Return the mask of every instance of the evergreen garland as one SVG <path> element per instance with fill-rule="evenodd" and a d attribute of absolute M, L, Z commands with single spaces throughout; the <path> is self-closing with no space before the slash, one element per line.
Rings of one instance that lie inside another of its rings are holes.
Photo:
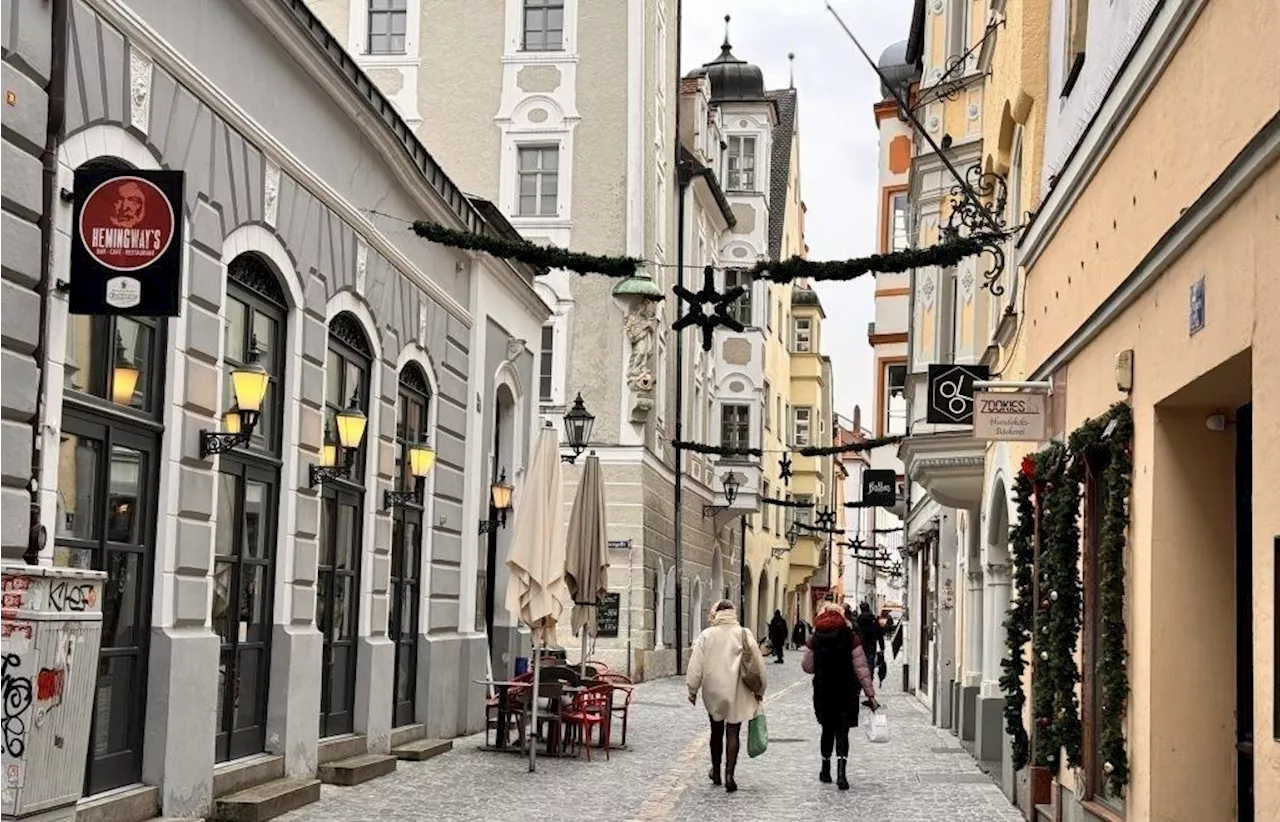
<path fill-rule="evenodd" d="M 899 273 L 915 268 L 931 266 L 950 267 L 967 257 L 980 253 L 986 247 L 1000 242 L 1002 238 L 993 238 L 983 235 L 974 235 L 927 247 L 840 261 L 812 261 L 797 257 L 782 261 L 763 261 L 746 270 L 748 276 L 777 283 L 789 283 L 801 278 L 816 281 L 849 281 L 870 273 Z"/>
<path fill-rule="evenodd" d="M 814 503 L 810 502 L 792 500 L 778 499 L 765 497 L 760 500 L 762 504 L 793 508 L 812 508 Z"/>
<path fill-rule="evenodd" d="M 902 440 L 903 436 L 890 436 L 870 439 L 838 446 L 810 446 L 793 449 L 785 453 L 796 453 L 805 457 L 817 457 L 871 450 L 875 448 L 898 443 Z M 765 453 L 764 449 L 747 447 L 728 447 L 690 441 L 674 440 L 671 445 L 676 449 L 707 455 L 726 457 L 740 456 L 763 457 Z"/>
<path fill-rule="evenodd" d="M 1032 603 L 1034 610 L 1032 648 L 1032 704 L 1031 717 L 1034 727 L 1031 737 L 1034 744 L 1031 761 L 1038 767 L 1050 767 L 1062 747 L 1055 739 L 1052 723 L 1054 708 L 1053 668 L 1057 658 L 1056 638 L 1051 638 L 1049 582 L 1058 573 L 1055 552 L 1049 549 L 1049 520 L 1045 507 L 1050 490 L 1063 484 L 1065 478 L 1063 474 L 1065 447 L 1060 443 L 1053 443 L 1035 457 L 1036 471 L 1032 481 L 1039 545 L 1038 564 L 1033 564 L 1033 573 L 1039 575 L 1038 600 Z"/>
<path fill-rule="evenodd" d="M 594 274 L 623 279 L 634 276 L 644 260 L 625 256 L 594 255 L 541 245 L 522 240 L 514 240 L 450 229 L 430 221 L 418 220 L 412 224 L 413 231 L 422 238 L 438 244 L 466 250 L 482 252 L 498 258 L 518 261 L 530 265 L 542 273 L 559 268 L 585 275 Z"/>
<path fill-rule="evenodd" d="M 1040 678 L 1046 687 L 1048 714 L 1037 713 L 1037 722 L 1049 721 L 1041 737 L 1037 737 L 1037 760 L 1056 770 L 1059 751 L 1065 750 L 1070 767 L 1080 767 L 1082 752 L 1082 731 L 1079 700 L 1076 689 L 1080 681 L 1080 672 L 1075 660 L 1081 625 L 1082 587 L 1079 568 L 1080 552 L 1079 507 L 1083 461 L 1076 452 L 1077 438 L 1074 433 L 1067 447 L 1057 446 L 1055 477 L 1050 480 L 1042 523 L 1041 557 L 1043 570 L 1040 591 L 1044 618 L 1042 624 L 1044 648 Z"/>
<path fill-rule="evenodd" d="M 1004 624 L 1006 632 L 1006 653 L 1001 662 L 1003 673 L 999 681 L 1005 696 L 1004 714 L 1006 729 L 1012 741 L 1012 761 L 1015 771 L 1025 768 L 1029 760 L 1029 738 L 1023 719 L 1023 712 L 1026 701 L 1023 679 L 1026 668 L 1025 647 L 1031 639 L 1034 608 L 1033 597 L 1033 555 L 1036 510 L 1033 489 L 1037 468 L 1034 456 L 1023 458 L 1021 469 L 1012 485 L 1018 520 L 1010 526 L 1009 545 L 1013 566 L 1015 599 L 1011 606 Z"/>

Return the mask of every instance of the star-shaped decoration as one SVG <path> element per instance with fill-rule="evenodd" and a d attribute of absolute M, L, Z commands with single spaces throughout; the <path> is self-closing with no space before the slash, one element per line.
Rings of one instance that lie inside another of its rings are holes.
<path fill-rule="evenodd" d="M 830 529 L 834 527 L 836 518 L 835 512 L 829 507 L 825 507 L 816 513 L 816 523 L 818 527 L 825 529 Z"/>
<path fill-rule="evenodd" d="M 789 481 L 793 474 L 792 467 L 792 462 L 788 454 L 784 454 L 779 463 L 779 475 L 785 485 L 789 486 Z"/>
<path fill-rule="evenodd" d="M 701 290 L 693 292 L 680 285 L 674 286 L 674 294 L 688 305 L 685 313 L 671 327 L 678 332 L 690 326 L 697 325 L 702 329 L 702 349 L 709 352 L 712 348 L 714 331 L 719 326 L 723 326 L 734 332 L 744 331 L 744 326 L 729 314 L 730 306 L 746 292 L 743 286 L 735 286 L 722 295 L 715 289 L 715 268 L 707 265 L 704 269 L 704 282 Z"/>

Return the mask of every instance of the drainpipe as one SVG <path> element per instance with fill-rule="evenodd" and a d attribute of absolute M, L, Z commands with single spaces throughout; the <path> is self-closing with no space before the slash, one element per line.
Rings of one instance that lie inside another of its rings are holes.
<path fill-rule="evenodd" d="M 48 108 L 45 149 L 41 156 L 43 171 L 43 213 L 39 223 L 41 235 L 41 283 L 38 288 L 41 299 L 37 346 L 32 355 L 39 370 L 32 441 L 30 524 L 28 545 L 22 559 L 30 565 L 36 565 L 48 535 L 41 524 L 41 440 L 48 379 L 48 367 L 46 361 L 48 303 L 54 290 L 53 240 L 54 236 L 54 205 L 58 194 L 57 175 L 57 159 L 64 119 L 65 103 L 65 75 L 69 0 L 52 0 L 51 65 L 48 89 Z"/>
<path fill-rule="evenodd" d="M 674 448 L 674 480 L 673 503 L 674 510 L 675 626 L 675 670 L 677 675 L 683 673 L 683 651 L 684 647 L 682 583 L 683 567 L 683 451 L 678 444 Z M 685 194 L 688 181 L 680 171 L 681 145 L 681 103 L 680 96 L 682 25 L 682 1 L 677 0 L 675 34 L 676 68 L 674 163 L 677 180 L 677 198 L 676 281 L 680 287 L 684 287 L 685 223 Z M 683 332 L 677 332 L 675 343 L 675 407 L 674 438 L 677 443 L 683 441 L 684 382 L 685 372 Z"/>

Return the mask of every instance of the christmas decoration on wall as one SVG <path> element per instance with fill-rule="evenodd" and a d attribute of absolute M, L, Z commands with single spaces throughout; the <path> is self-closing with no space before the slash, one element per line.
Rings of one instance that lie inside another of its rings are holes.
<path fill-rule="evenodd" d="M 555 269 L 566 269 L 583 275 L 595 274 L 613 278 L 626 278 L 634 276 L 644 260 L 625 256 L 595 255 L 540 245 L 524 240 L 511 240 L 488 235 L 451 229 L 429 221 L 419 220 L 412 223 L 412 229 L 419 236 L 431 242 L 459 249 L 482 252 L 498 258 L 518 261 L 531 266 L 543 273 Z"/>
<path fill-rule="evenodd" d="M 715 289 L 715 269 L 711 266 L 706 266 L 703 271 L 703 288 L 694 293 L 680 284 L 673 287 L 675 295 L 687 304 L 685 312 L 671 327 L 676 333 L 696 324 L 702 331 L 702 347 L 704 351 L 711 351 L 715 329 L 722 326 L 737 333 L 744 330 L 744 326 L 729 314 L 730 307 L 747 290 L 742 286 L 736 286 L 721 294 Z"/>
<path fill-rule="evenodd" d="M 1024 648 L 1032 633 L 1033 547 L 1036 511 L 1034 503 L 1033 482 L 1036 472 L 1036 459 L 1029 455 L 1023 459 L 1021 468 L 1012 485 L 1017 517 L 1010 527 L 1009 546 L 1013 568 L 1014 599 L 1004 623 L 1007 651 L 1001 662 L 1002 672 L 1000 685 L 1005 695 L 1004 713 L 1006 730 L 1012 742 L 1012 763 L 1015 771 L 1025 768 L 1029 760 L 1029 739 L 1022 717 L 1026 699 L 1023 682 L 1026 665 Z"/>
<path fill-rule="evenodd" d="M 831 528 L 835 525 L 836 519 L 836 513 L 828 506 L 817 512 L 815 521 L 816 525 L 822 528 Z"/>

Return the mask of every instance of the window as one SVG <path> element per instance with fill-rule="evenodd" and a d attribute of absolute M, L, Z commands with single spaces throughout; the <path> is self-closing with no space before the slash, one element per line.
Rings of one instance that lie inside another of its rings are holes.
<path fill-rule="evenodd" d="M 812 495 L 796 494 L 793 499 L 799 506 L 791 509 L 794 512 L 793 521 L 805 525 L 812 525 L 812 513 L 813 499 Z M 807 534 L 801 529 L 801 535 Z"/>
<path fill-rule="evenodd" d="M 777 338 L 782 341 L 783 338 L 783 329 L 786 324 L 786 316 L 783 311 L 781 299 L 777 303 L 777 315 L 778 319 L 777 328 Z"/>
<path fill-rule="evenodd" d="M 518 216 L 556 216 L 558 203 L 558 146 L 535 146 L 518 148 Z"/>
<path fill-rule="evenodd" d="M 406 34 L 408 13 L 406 0 L 368 0 L 368 24 L 367 53 L 372 55 L 393 54 L 403 54 L 406 50 Z"/>
<path fill-rule="evenodd" d="M 906 390 L 907 370 L 906 363 L 894 363 L 884 366 L 884 417 L 881 422 L 883 435 L 893 436 L 906 434 L 907 428 Z"/>
<path fill-rule="evenodd" d="M 764 381 L 764 396 L 765 400 L 764 407 L 764 420 L 763 425 L 766 430 L 772 430 L 772 416 L 771 412 L 772 398 L 771 386 L 768 380 Z"/>
<path fill-rule="evenodd" d="M 812 409 L 808 407 L 795 407 L 793 413 L 792 445 L 799 447 L 805 447 L 811 445 Z"/>
<path fill-rule="evenodd" d="M 161 388 L 158 372 L 163 370 L 164 360 L 158 345 L 161 341 L 163 327 L 154 317 L 70 315 L 68 319 L 65 359 L 65 385 L 68 390 L 106 400 L 119 408 L 126 408 L 153 418 L 159 412 Z M 136 380 L 130 393 L 125 375 L 130 375 Z"/>
<path fill-rule="evenodd" d="M 527 51 L 563 51 L 564 15 L 564 0 L 524 0 L 523 17 L 523 49 Z"/>
<path fill-rule="evenodd" d="M 794 352 L 801 353 L 808 353 L 812 351 L 812 322 L 811 318 L 805 317 L 796 317 L 793 322 L 793 331 L 792 348 Z"/>
<path fill-rule="evenodd" d="M 721 447 L 729 449 L 745 449 L 750 447 L 750 409 L 748 405 L 742 404 L 726 404 L 722 406 L 721 429 Z"/>
<path fill-rule="evenodd" d="M 399 375 L 399 398 L 397 412 L 396 441 L 396 467 L 397 489 L 406 490 L 417 488 L 421 478 L 413 477 L 406 461 L 408 447 L 413 444 L 428 442 L 429 426 L 430 388 L 423 371 L 417 365 L 408 365 Z"/>
<path fill-rule="evenodd" d="M 895 252 L 907 249 L 910 245 L 909 226 L 909 201 L 907 193 L 900 193 L 893 196 L 891 207 L 891 220 L 890 251 Z"/>
<path fill-rule="evenodd" d="M 539 386 L 539 399 L 542 404 L 551 404 L 553 400 L 554 339 L 555 335 L 555 326 L 549 323 L 542 327 L 541 337 Z"/>
<path fill-rule="evenodd" d="M 1069 95 L 1078 78 L 1084 63 L 1086 50 L 1089 0 L 1066 0 L 1066 34 L 1064 64 L 1064 75 L 1062 96 Z"/>
<path fill-rule="evenodd" d="M 952 61 L 957 59 L 964 55 L 969 46 L 970 0 L 953 0 L 950 18 L 948 53 L 948 68 L 952 65 Z M 958 69 L 951 77 L 962 76 L 966 69 Z"/>
<path fill-rule="evenodd" d="M 744 270 L 736 269 L 725 269 L 725 286 L 727 290 L 737 287 L 744 287 L 744 293 L 729 307 L 729 315 L 745 326 L 752 326 L 752 282 Z"/>
<path fill-rule="evenodd" d="M 770 509 L 778 507 L 777 506 L 765 505 L 762 511 L 762 519 L 763 529 L 766 533 L 771 531 L 771 518 L 773 515 Z M 771 484 L 766 478 L 762 484 L 763 495 L 765 499 L 771 499 Z"/>
<path fill-rule="evenodd" d="M 783 414 L 783 401 L 780 393 L 775 399 L 775 408 L 776 412 L 775 417 L 781 425 L 785 424 L 785 418 Z"/>
<path fill-rule="evenodd" d="M 284 394 L 281 380 L 284 368 L 286 302 L 275 275 L 263 259 L 253 254 L 240 254 L 229 263 L 224 340 L 224 370 L 221 408 L 228 409 L 235 403 L 231 371 L 244 363 L 251 348 L 258 348 L 259 362 L 269 374 L 268 388 L 252 438 L 252 445 L 279 453 Z"/>
<path fill-rule="evenodd" d="M 726 182 L 728 191 L 756 191 L 755 179 L 756 141 L 755 137 L 729 137 L 728 146 Z"/>
<path fill-rule="evenodd" d="M 372 349 L 360 323 L 351 314 L 343 312 L 337 315 L 330 325 L 325 380 L 325 404 L 324 415 L 326 430 L 325 435 L 337 443 L 336 415 L 351 404 L 353 398 L 362 412 L 367 414 L 369 409 L 369 375 L 372 359 Z M 363 485 L 365 455 L 369 438 L 367 430 L 366 435 L 356 450 L 350 476 L 346 481 Z"/>

